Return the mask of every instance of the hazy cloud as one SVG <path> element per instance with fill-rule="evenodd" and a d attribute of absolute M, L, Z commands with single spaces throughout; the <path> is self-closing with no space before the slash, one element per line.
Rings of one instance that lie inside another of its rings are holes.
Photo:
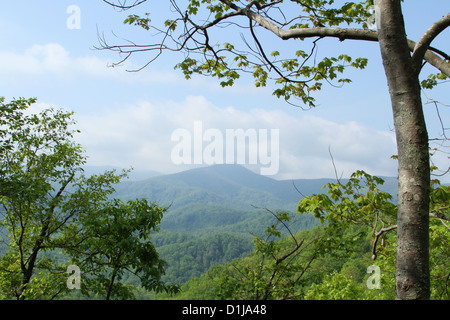
<path fill-rule="evenodd" d="M 393 133 L 375 130 L 358 122 L 339 123 L 323 119 L 314 115 L 314 111 L 292 115 L 280 110 L 268 110 L 261 108 L 247 108 L 243 110 L 235 106 L 218 107 L 203 96 L 189 96 L 182 100 L 176 100 L 172 97 L 149 101 L 140 101 L 129 104 L 94 110 L 76 115 L 82 133 L 78 139 L 87 148 L 91 164 L 100 165 L 132 166 L 140 170 L 152 170 L 168 173 L 193 168 L 193 165 L 175 165 L 171 158 L 171 152 L 176 143 L 171 140 L 172 133 L 177 129 L 185 129 L 193 133 L 194 121 L 202 121 L 203 130 L 216 129 L 224 134 L 227 129 L 279 129 L 279 170 L 276 178 L 314 178 L 335 176 L 329 152 L 330 147 L 339 174 L 347 176 L 357 169 L 363 169 L 377 175 L 395 175 L 396 163 L 389 158 L 395 152 L 395 138 Z M 144 71 L 136 73 L 127 73 L 126 69 L 135 69 L 130 64 L 117 68 L 108 68 L 110 61 L 91 55 L 74 57 L 62 46 L 56 42 L 43 45 L 33 45 L 21 53 L 4 51 L 0 51 L 0 71 L 2 75 L 0 83 L 7 81 L 20 83 L 41 82 L 44 78 L 54 81 L 83 81 L 87 79 L 98 79 L 103 82 L 108 80 L 123 83 L 126 89 L 134 84 L 167 83 L 168 93 L 179 85 L 197 87 L 209 92 L 215 92 L 218 87 L 217 83 L 199 78 L 186 82 L 180 76 L 173 72 Z M 256 94 L 246 84 L 220 90 L 234 94 Z M 258 172 L 258 166 L 249 166 Z M 43 108 L 44 102 L 38 106 Z"/>
<path fill-rule="evenodd" d="M 118 108 L 107 109 L 90 116 L 82 115 L 78 117 L 82 133 L 78 140 L 87 148 L 92 164 L 99 165 L 109 164 L 157 171 L 167 173 L 193 168 L 193 165 L 176 166 L 171 160 L 171 151 L 176 144 L 171 138 L 172 131 L 181 128 L 193 133 L 195 121 L 202 121 L 203 130 L 217 129 L 225 134 L 226 129 L 279 129 L 280 169 L 276 179 L 334 177 L 334 170 L 329 152 L 330 147 L 339 174 L 346 176 L 359 169 L 363 169 L 378 175 L 395 175 L 396 163 L 389 157 L 395 153 L 395 137 L 393 133 L 378 131 L 355 122 L 337 123 L 319 118 L 310 113 L 295 117 L 278 110 L 272 111 L 257 109 L 246 111 L 239 110 L 232 106 L 219 108 L 201 96 L 191 96 L 182 101 L 149 102 L 143 101 Z M 257 170 L 257 166 L 248 167 Z"/>

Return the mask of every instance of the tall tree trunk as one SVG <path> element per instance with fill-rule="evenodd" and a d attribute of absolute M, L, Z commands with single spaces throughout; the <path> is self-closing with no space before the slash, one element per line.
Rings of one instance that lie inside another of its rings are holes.
<path fill-rule="evenodd" d="M 428 137 L 420 93 L 419 72 L 413 63 L 407 41 L 400 0 L 376 0 L 376 17 L 381 53 L 388 84 L 392 105 L 397 142 L 398 158 L 398 218 L 397 241 L 396 292 L 396 299 L 430 299 L 429 249 L 429 205 L 430 177 Z"/>

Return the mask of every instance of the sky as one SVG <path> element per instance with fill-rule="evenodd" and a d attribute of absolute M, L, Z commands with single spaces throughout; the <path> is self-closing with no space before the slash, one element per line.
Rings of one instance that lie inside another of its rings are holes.
<path fill-rule="evenodd" d="M 38 102 L 33 108 L 37 111 L 48 107 L 63 108 L 74 112 L 74 118 L 81 133 L 74 138 L 86 149 L 89 166 L 113 166 L 169 174 L 210 164 L 205 155 L 195 158 L 194 152 L 207 152 L 206 148 L 224 146 L 224 154 L 214 154 L 217 161 L 227 163 L 226 146 L 227 132 L 237 132 L 241 129 L 251 132 L 259 139 L 266 133 L 277 143 L 271 161 L 275 169 L 269 175 L 276 179 L 287 179 L 335 177 L 335 169 L 339 176 L 347 177 L 353 172 L 361 169 L 378 176 L 396 176 L 397 163 L 390 157 L 397 153 L 389 94 L 377 44 L 366 42 L 328 40 L 320 44 L 319 53 L 323 55 L 344 53 L 369 58 L 369 64 L 364 71 L 349 70 L 346 74 L 353 82 L 341 88 L 325 87 L 316 95 L 317 107 L 309 110 L 294 107 L 273 96 L 270 84 L 264 88 L 255 88 L 252 79 L 243 78 L 232 87 L 222 88 L 216 79 L 200 76 L 186 80 L 180 70 L 175 70 L 173 66 L 184 58 L 182 54 L 167 53 L 146 68 L 138 72 L 127 72 L 145 65 L 149 58 L 147 54 L 135 55 L 120 66 L 110 67 L 123 58 L 115 52 L 99 49 L 99 34 L 112 43 L 123 43 L 124 39 L 151 44 L 154 34 L 122 23 L 128 14 L 150 11 L 155 20 L 170 12 L 169 1 L 150 1 L 133 11 L 119 12 L 100 0 L 17 0 L 3 3 L 0 12 L 0 95 L 9 100 L 20 97 L 36 97 Z M 405 0 L 404 12 L 408 37 L 415 42 L 428 27 L 450 10 L 450 2 L 446 0 L 433 0 L 433 7 L 421 0 Z M 450 105 L 449 83 L 444 83 L 436 90 L 424 92 L 424 108 L 430 137 L 439 137 L 441 130 L 440 120 L 433 103 L 427 103 L 431 98 Z M 259 150 L 256 163 L 244 159 L 244 165 L 257 173 L 263 173 L 262 167 L 267 167 L 267 161 L 263 163 L 264 140 L 259 140 L 254 150 Z M 446 30 L 431 45 L 450 53 L 450 30 Z M 271 46 L 302 46 L 301 41 L 282 42 L 268 35 L 264 42 Z M 174 159 L 174 152 L 182 147 L 185 153 L 190 151 L 192 161 L 183 163 Z M 446 154 L 440 152 L 434 160 L 439 167 L 447 168 L 450 162 Z M 441 107 L 439 115 L 445 126 L 450 122 L 449 108 Z M 434 71 L 425 69 L 423 77 Z M 185 132 L 184 136 L 176 136 L 175 132 Z M 238 36 L 233 32 L 231 40 Z"/>

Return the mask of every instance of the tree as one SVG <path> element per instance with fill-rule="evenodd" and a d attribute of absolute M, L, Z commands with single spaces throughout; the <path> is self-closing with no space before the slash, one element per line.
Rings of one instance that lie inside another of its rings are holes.
<path fill-rule="evenodd" d="M 134 298 L 133 290 L 120 282 L 125 272 L 136 275 L 139 279 L 142 287 L 150 291 L 155 290 L 156 292 L 165 291 L 169 293 L 174 293 L 178 291 L 178 286 L 167 286 L 161 279 L 166 265 L 165 261 L 160 259 L 155 247 L 150 238 L 153 231 L 158 231 L 163 214 L 168 209 L 159 207 L 154 204 L 149 204 L 146 199 L 124 202 L 118 199 L 114 199 L 100 210 L 92 214 L 82 214 L 79 219 L 84 228 L 83 235 L 84 240 L 72 255 L 72 262 L 83 270 L 85 284 L 82 289 L 87 295 L 94 294 L 104 296 L 107 301 L 113 298 Z"/>
<path fill-rule="evenodd" d="M 37 99 L 18 99 L 4 104 L 4 98 L 0 99 L 0 234 L 5 243 L 0 258 L 0 291 L 3 298 L 30 299 L 55 299 L 67 291 L 67 259 L 72 256 L 79 259 L 72 262 L 90 259 L 90 264 L 77 266 L 105 271 L 104 256 L 110 256 L 114 269 L 109 283 L 112 289 L 116 276 L 127 268 L 132 268 L 135 273 L 141 275 L 141 284 L 148 289 L 161 289 L 164 285 L 160 280 L 164 265 L 149 240 L 149 232 L 156 230 L 164 210 L 155 205 L 149 206 L 145 200 L 136 200 L 127 204 L 110 199 L 116 183 L 126 176 L 127 170 L 117 175 L 114 170 L 86 178 L 81 167 L 86 163 L 86 156 L 81 146 L 73 141 L 73 135 L 78 131 L 71 128 L 75 123 L 71 118 L 73 113 L 62 110 L 46 109 L 39 113 L 31 113 L 28 109 Z M 100 274 L 93 272 L 97 279 L 87 278 L 92 281 L 102 278 Z M 133 261 L 129 255 L 137 255 Z M 117 291 L 109 290 L 118 296 Z M 128 294 L 126 290 L 120 293 Z"/>
<path fill-rule="evenodd" d="M 80 146 L 71 141 L 74 131 L 68 128 L 73 124 L 70 113 L 48 109 L 38 114 L 25 115 L 25 110 L 37 101 L 33 99 L 20 99 L 4 104 L 4 98 L 1 98 L 0 110 L 1 140 L 0 158 L 1 166 L 0 178 L 1 222 L 2 231 L 6 231 L 9 238 L 9 249 L 1 260 L 1 273 L 2 287 L 7 282 L 5 295 L 19 299 L 51 298 L 65 291 L 60 278 L 64 271 L 63 266 L 50 257 L 50 253 L 57 248 L 59 243 L 69 242 L 64 233 L 65 227 L 79 211 L 85 209 L 84 198 L 76 199 L 67 195 L 69 185 L 74 183 L 76 176 L 85 160 Z M 100 194 L 92 190 L 91 199 Z M 94 187 L 89 185 L 87 189 Z"/>
<path fill-rule="evenodd" d="M 223 266 L 222 281 L 217 285 L 220 298 L 234 299 L 392 299 L 395 285 L 394 276 L 396 241 L 393 231 L 397 229 L 397 206 L 389 193 L 382 191 L 384 180 L 368 174 L 363 171 L 357 171 L 345 182 L 339 181 L 322 186 L 327 192 L 306 196 L 299 202 L 298 209 L 299 214 L 312 214 L 323 223 L 311 231 L 300 232 L 294 235 L 289 228 L 290 215 L 283 212 L 274 213 L 269 210 L 276 219 L 274 223 L 268 226 L 264 237 L 255 236 L 255 251 L 245 258 L 236 260 Z M 430 198 L 430 233 L 431 283 L 433 299 L 448 299 L 450 266 L 448 256 L 448 251 L 450 211 L 448 205 L 450 198 L 450 187 L 440 185 L 437 181 L 433 186 Z M 378 277 L 360 276 L 370 271 L 369 266 L 379 268 Z M 288 231 L 289 236 L 281 238 L 280 225 Z M 374 291 L 373 282 L 378 283 Z"/>
<path fill-rule="evenodd" d="M 248 258 L 232 262 L 223 276 L 219 288 L 219 296 L 223 299 L 243 299 L 254 300 L 293 299 L 303 294 L 298 294 L 295 289 L 301 282 L 304 276 L 309 270 L 312 262 L 319 256 L 318 243 L 319 236 L 313 241 L 298 240 L 298 235 L 294 235 L 289 226 L 291 216 L 289 212 L 274 212 L 265 208 L 276 220 L 266 228 L 264 237 L 255 235 L 254 240 L 255 250 Z M 287 232 L 289 236 L 280 241 L 282 237 L 282 231 Z M 316 250 L 307 250 L 313 242 Z"/>
<path fill-rule="evenodd" d="M 424 87 L 433 86 L 436 79 L 445 79 L 450 76 L 449 55 L 441 50 L 431 47 L 432 41 L 450 25 L 450 13 L 446 14 L 429 28 L 417 42 L 407 39 L 400 0 L 370 0 L 344 3 L 332 0 L 256 0 L 248 1 L 226 0 L 192 0 L 184 2 L 182 8 L 177 0 L 170 0 L 171 12 L 176 15 L 165 20 L 160 27 L 151 24 L 150 13 L 141 16 L 134 14 L 127 17 L 125 23 L 156 31 L 157 40 L 149 44 L 136 44 L 131 41 L 124 45 L 110 45 L 101 37 L 101 49 L 115 50 L 125 55 L 123 62 L 135 53 L 155 53 L 144 67 L 150 64 L 165 51 L 184 52 L 184 58 L 177 66 L 188 79 L 194 74 L 203 74 L 218 78 L 222 86 L 231 86 L 243 74 L 249 74 L 254 77 L 256 87 L 265 86 L 270 80 L 276 87 L 272 93 L 290 103 L 295 98 L 308 107 L 315 107 L 315 101 L 312 94 L 322 88 L 324 82 L 342 84 L 352 81 L 341 76 L 347 67 L 364 68 L 368 62 L 364 57 L 355 59 L 343 53 L 336 57 L 326 57 L 316 63 L 314 57 L 316 48 L 323 39 L 334 38 L 340 41 L 350 40 L 378 42 L 391 98 L 398 152 L 398 241 L 396 298 L 401 299 L 428 299 L 430 294 L 429 263 L 429 205 L 430 183 L 428 134 L 422 107 L 420 73 L 425 63 L 437 68 L 437 73 L 422 81 Z M 314 39 L 309 44 L 310 50 L 297 49 L 298 42 L 293 42 L 294 50 L 274 50 L 269 55 L 270 45 L 266 40 L 270 34 L 274 44 L 276 39 L 289 40 L 299 40 Z M 103 0 L 116 8 L 129 9 L 144 4 L 148 0 L 114 2 Z M 240 48 L 230 40 L 238 38 L 234 32 L 240 32 L 246 47 Z M 223 28 L 227 28 L 229 43 L 217 44 L 224 36 L 219 32 Z M 369 20 L 376 20 L 377 31 L 369 29 Z M 253 47 L 245 37 L 244 32 L 254 42 Z M 260 30 L 269 32 L 261 36 Z"/>
<path fill-rule="evenodd" d="M 330 226 L 340 234 L 345 234 L 351 225 L 358 225 L 373 238 L 371 249 L 372 260 L 391 256 L 391 252 L 395 252 L 396 240 L 389 236 L 392 231 L 398 229 L 397 205 L 394 203 L 391 195 L 381 190 L 384 180 L 378 177 L 371 176 L 363 171 L 356 171 L 345 184 L 340 181 L 334 183 L 330 183 L 323 187 L 327 192 L 322 194 L 308 195 L 299 202 L 298 212 L 303 214 L 312 212 L 325 226 Z M 440 299 L 448 298 L 449 292 L 448 286 L 450 270 L 448 258 L 448 249 L 446 245 L 450 238 L 449 227 L 447 223 L 450 219 L 450 211 L 448 205 L 450 198 L 450 187 L 441 185 L 439 181 L 435 180 L 432 185 L 430 196 L 430 209 L 431 227 L 429 231 L 431 240 L 430 247 L 432 265 L 431 272 L 432 278 L 433 298 Z M 326 291 L 332 286 L 328 284 L 322 289 Z M 335 236 L 337 241 L 341 241 L 341 236 Z M 382 260 L 375 263 L 387 264 Z"/>

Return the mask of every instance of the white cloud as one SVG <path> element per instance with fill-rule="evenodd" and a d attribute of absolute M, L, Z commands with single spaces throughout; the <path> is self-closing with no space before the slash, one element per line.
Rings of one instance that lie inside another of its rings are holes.
<path fill-rule="evenodd" d="M 132 166 L 138 169 L 147 169 L 168 173 L 193 168 L 193 165 L 178 166 L 174 164 L 171 158 L 171 152 L 176 143 L 171 140 L 171 133 L 181 127 L 193 133 L 194 121 L 202 121 L 203 130 L 217 129 L 225 135 L 226 129 L 279 129 L 279 173 L 275 178 L 314 178 L 335 176 L 328 149 L 330 147 L 339 173 L 343 172 L 347 176 L 357 169 L 364 169 L 374 174 L 383 175 L 395 175 L 395 162 L 389 158 L 395 151 L 395 141 L 393 133 L 374 130 L 357 122 L 337 123 L 314 116 L 313 110 L 295 117 L 280 110 L 267 110 L 260 108 L 241 110 L 233 106 L 220 108 L 202 96 L 189 96 L 184 101 L 163 100 L 156 102 L 141 101 L 134 104 L 94 111 L 89 114 L 78 114 L 79 126 L 83 133 L 79 138 L 80 143 L 87 148 L 91 164 L 102 165 Z M 105 81 L 123 82 L 124 88 L 134 84 L 167 83 L 169 88 L 175 88 L 182 83 L 185 88 L 194 87 L 206 92 L 215 92 L 219 90 L 217 82 L 197 77 L 187 83 L 174 72 L 160 72 L 152 70 L 144 70 L 137 73 L 127 73 L 126 69 L 135 69 L 129 64 L 118 68 L 108 68 L 110 61 L 91 55 L 74 57 L 62 46 L 56 42 L 43 45 L 33 45 L 21 53 L 0 51 L 0 83 L 7 81 L 22 85 L 42 82 L 43 79 L 69 83 L 86 79 L 97 79 L 106 86 Z M 255 89 L 240 84 L 231 88 L 219 89 L 230 94 L 240 94 L 253 95 Z M 42 109 L 45 104 L 41 103 L 38 107 Z"/>
<path fill-rule="evenodd" d="M 132 166 L 136 169 L 145 169 L 168 173 L 193 168 L 194 165 L 175 166 L 171 158 L 171 151 L 177 143 L 171 140 L 172 132 L 177 129 L 185 129 L 194 134 L 194 121 L 202 121 L 203 133 L 208 129 L 217 129 L 225 135 L 226 129 L 279 129 L 280 169 L 278 175 L 273 177 L 281 179 L 302 178 L 334 177 L 334 170 L 328 148 L 330 147 L 338 173 L 348 177 L 354 170 L 363 169 L 372 174 L 383 175 L 395 175 L 396 163 L 389 158 L 395 151 L 395 138 L 393 133 L 378 131 L 355 122 L 337 123 L 316 117 L 310 113 L 297 118 L 278 110 L 272 111 L 257 109 L 246 111 L 239 110 L 233 107 L 219 108 L 201 96 L 191 96 L 182 101 L 149 102 L 144 101 L 114 109 L 107 109 L 93 115 L 78 115 L 79 125 L 82 132 L 79 140 L 87 149 L 92 165 L 116 165 L 126 167 Z M 203 147 L 210 143 L 204 142 Z"/>
<path fill-rule="evenodd" d="M 91 57 L 79 58 L 71 58 L 68 51 L 64 49 L 61 45 L 54 43 L 43 45 L 34 45 L 25 50 L 23 53 L 19 53 L 4 51 L 0 51 L 0 71 L 4 74 L 8 74 L 10 79 L 21 78 L 24 76 L 29 76 L 56 75 L 67 78 L 83 72 L 87 72 L 94 75 L 100 63 L 99 59 Z"/>
<path fill-rule="evenodd" d="M 94 55 L 90 55 L 75 57 L 71 56 L 69 51 L 61 45 L 57 43 L 49 43 L 42 45 L 36 44 L 31 46 L 21 53 L 6 51 L 0 51 L 0 72 L 2 75 L 0 82 L 20 82 L 29 81 L 42 82 L 43 78 L 58 81 L 69 81 L 82 80 L 88 78 L 98 78 L 119 81 L 128 83 L 138 81 L 142 83 L 163 82 L 170 82 L 180 79 L 173 72 L 145 71 L 138 73 L 130 73 L 125 70 L 134 68 L 128 63 L 116 68 L 111 67 L 113 61 L 102 59 Z"/>

